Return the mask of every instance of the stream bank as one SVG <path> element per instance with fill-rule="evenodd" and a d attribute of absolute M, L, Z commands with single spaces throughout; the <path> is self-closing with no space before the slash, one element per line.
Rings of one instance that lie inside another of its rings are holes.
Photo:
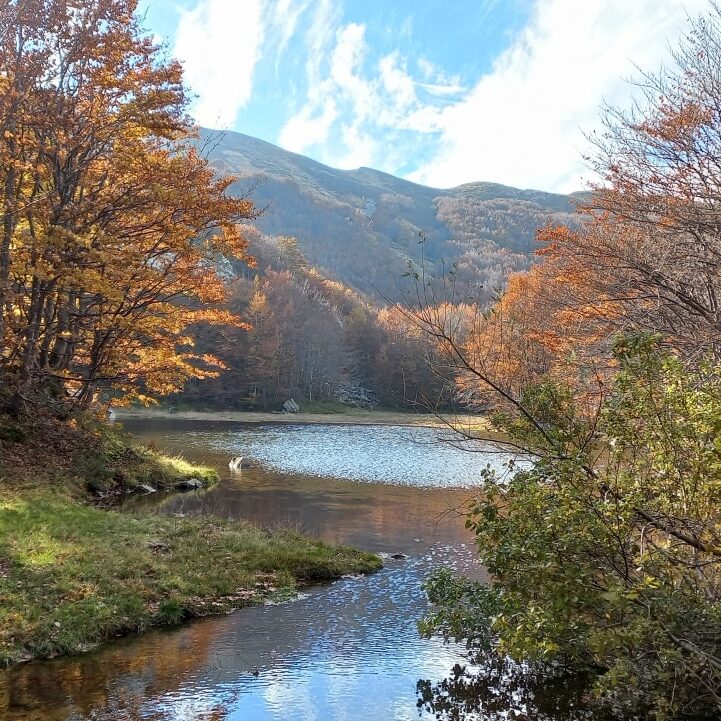
<path fill-rule="evenodd" d="M 62 432 L 56 425 L 43 440 L 40 429 L 17 429 L 11 440 L 5 439 L 0 464 L 0 665 L 9 666 L 22 661 L 87 651 L 104 641 L 160 625 L 174 625 L 188 618 L 226 613 L 237 608 L 290 597 L 303 585 L 334 579 L 349 573 L 369 573 L 383 566 L 378 556 L 306 538 L 281 526 L 265 530 L 247 521 L 216 518 L 211 514 L 189 518 L 99 508 L 98 501 L 107 502 L 144 482 L 169 489 L 179 482 L 202 478 L 205 487 L 217 481 L 217 473 L 208 467 L 139 447 L 130 447 L 120 434 L 95 424 Z"/>

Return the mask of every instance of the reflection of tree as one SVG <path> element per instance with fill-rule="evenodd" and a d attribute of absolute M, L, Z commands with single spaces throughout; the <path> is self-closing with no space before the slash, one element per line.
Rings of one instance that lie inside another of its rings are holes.
<path fill-rule="evenodd" d="M 482 659 L 478 667 L 471 671 L 466 667 L 456 664 L 449 677 L 433 684 L 430 680 L 420 680 L 417 684 L 417 706 L 420 713 L 426 713 L 441 721 L 462 721 L 466 719 L 482 719 L 486 721 L 608 721 L 615 718 L 610 710 L 601 708 L 591 700 L 589 678 L 537 672 L 495 655 L 489 655 Z"/>
<path fill-rule="evenodd" d="M 11 721 L 65 721 L 69 719 L 92 719 L 99 721 L 131 720 L 146 718 L 144 707 L 159 697 L 172 698 L 189 674 L 209 665 L 209 651 L 214 640 L 213 630 L 217 630 L 217 625 L 195 623 L 173 633 L 156 632 L 147 637 L 145 643 L 123 643 L 108 646 L 90 655 L 83 655 L 50 662 L 31 663 L 0 674 L 0 719 Z M 205 704 L 191 717 L 200 721 L 219 721 L 227 716 L 232 699 L 220 696 Z M 170 707 L 168 712 L 158 711 L 153 720 L 177 718 Z"/>

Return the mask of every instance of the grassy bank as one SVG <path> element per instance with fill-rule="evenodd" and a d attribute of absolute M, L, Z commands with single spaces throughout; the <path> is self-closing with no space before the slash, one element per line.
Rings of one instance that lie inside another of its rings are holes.
<path fill-rule="evenodd" d="M 218 613 L 261 601 L 271 595 L 288 595 L 302 583 L 331 579 L 350 572 L 371 572 L 381 567 L 377 557 L 346 548 L 336 548 L 283 531 L 268 532 L 248 525 L 211 518 L 199 519 L 134 516 L 87 506 L 51 493 L 34 491 L 27 493 L 0 493 L 0 663 L 7 665 L 23 659 L 81 651 L 118 634 L 140 631 L 155 625 L 174 624 L 188 617 Z"/>
<path fill-rule="evenodd" d="M 48 440 L 50 448 L 40 451 L 38 429 L 25 433 L 4 434 L 0 469 L 0 665 L 8 665 L 27 659 L 83 651 L 115 636 L 143 630 L 153 626 L 175 624 L 189 617 L 221 613 L 273 597 L 286 597 L 302 584 L 336 578 L 345 573 L 374 571 L 382 567 L 378 557 L 347 548 L 334 547 L 282 530 L 267 531 L 247 524 L 214 518 L 179 518 L 125 513 L 99 508 L 90 501 L 104 494 L 142 482 L 167 485 L 192 476 L 212 483 L 214 472 L 148 450 L 128 447 L 121 436 L 97 427 L 71 430 L 62 442 L 57 428 Z M 56 454 L 57 465 L 49 449 L 64 447 L 67 452 Z"/>
<path fill-rule="evenodd" d="M 111 502 L 119 496 L 134 492 L 143 484 L 158 489 L 170 489 L 180 482 L 198 479 L 205 488 L 216 483 L 219 477 L 214 469 L 189 463 L 181 457 L 170 457 L 155 450 L 134 444 L 131 437 L 116 426 L 107 424 L 91 417 L 65 422 L 47 418 L 38 418 L 24 424 L 0 413 L 0 480 L 16 490 L 54 489 L 86 501 L 89 496 Z"/>

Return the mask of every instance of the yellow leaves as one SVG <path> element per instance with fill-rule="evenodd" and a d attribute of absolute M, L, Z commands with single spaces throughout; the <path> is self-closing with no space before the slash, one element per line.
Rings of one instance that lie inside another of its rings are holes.
<path fill-rule="evenodd" d="M 690 136 L 697 132 L 700 127 L 714 124 L 714 109 L 702 106 L 699 102 L 689 101 L 674 104 L 666 100 L 660 102 L 656 116 L 637 124 L 635 128 L 638 132 L 655 137 L 667 142 L 677 142 L 681 136 Z"/>
<path fill-rule="evenodd" d="M 18 26 L 33 40 L 17 65 L 0 70 L 0 89 L 14 88 L 19 97 L 0 94 L 0 173 L 7 196 L 0 199 L 18 222 L 12 233 L 8 283 L 17 297 L 3 296 L 2 308 L 8 357 L 28 356 L 24 362 L 66 380 L 67 388 L 78 394 L 86 387 L 109 387 L 136 394 L 165 393 L 179 389 L 186 379 L 216 372 L 220 366 L 209 356 L 198 357 L 187 352 L 193 346 L 191 326 L 200 323 L 248 326 L 224 308 L 228 292 L 217 269 L 220 256 L 233 256 L 251 263 L 240 223 L 255 214 L 251 202 L 225 196 L 233 179 L 218 180 L 204 158 L 192 146 L 194 131 L 185 114 L 186 100 L 179 63 L 165 61 L 133 20 L 134 0 L 73 5 L 79 17 L 92 11 L 92 22 L 63 22 L 67 6 L 59 0 L 50 0 L 42 17 L 23 17 Z M 68 60 L 62 76 L 51 60 L 59 53 Z M 13 32 L 0 39 L 15 48 Z"/>

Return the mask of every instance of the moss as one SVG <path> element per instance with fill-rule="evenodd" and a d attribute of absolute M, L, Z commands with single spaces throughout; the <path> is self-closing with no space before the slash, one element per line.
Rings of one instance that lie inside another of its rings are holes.
<path fill-rule="evenodd" d="M 0 491 L 0 663 L 8 665 L 26 658 L 51 656 L 82 651 L 118 634 L 141 631 L 151 626 L 175 624 L 189 617 L 224 612 L 275 597 L 289 597 L 300 584 L 336 578 L 345 573 L 376 571 L 382 564 L 376 556 L 348 548 L 332 546 L 285 531 L 269 532 L 245 523 L 212 518 L 197 519 L 128 514 L 86 506 L 64 494 L 43 490 L 16 492 Z"/>

